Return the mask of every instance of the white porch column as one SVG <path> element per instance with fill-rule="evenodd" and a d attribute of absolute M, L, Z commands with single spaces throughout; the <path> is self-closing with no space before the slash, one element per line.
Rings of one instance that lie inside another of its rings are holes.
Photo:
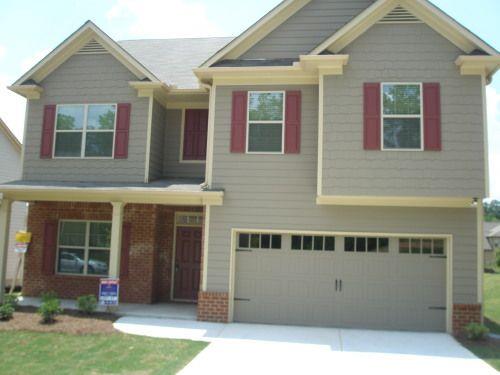
<path fill-rule="evenodd" d="M 7 199 L 2 199 L 0 202 L 0 304 L 3 303 L 4 296 L 5 292 L 6 282 L 6 277 L 7 257 L 8 253 L 9 233 L 11 210 L 12 201 Z"/>
<path fill-rule="evenodd" d="M 112 219 L 111 240 L 110 256 L 109 277 L 112 278 L 119 278 L 120 272 L 120 257 L 121 253 L 122 233 L 123 219 L 124 203 L 120 202 L 111 202 L 113 209 Z"/>

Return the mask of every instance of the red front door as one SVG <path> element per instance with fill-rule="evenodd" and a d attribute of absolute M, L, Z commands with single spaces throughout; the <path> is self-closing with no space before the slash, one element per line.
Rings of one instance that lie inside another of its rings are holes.
<path fill-rule="evenodd" d="M 201 228 L 193 227 L 178 227 L 176 235 L 175 269 L 174 282 L 174 299 L 194 301 L 197 300 L 200 282 L 201 253 L 202 233 Z"/>

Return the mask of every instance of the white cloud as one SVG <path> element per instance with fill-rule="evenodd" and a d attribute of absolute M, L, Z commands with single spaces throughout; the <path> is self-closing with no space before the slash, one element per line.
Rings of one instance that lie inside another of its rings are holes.
<path fill-rule="evenodd" d="M 17 137 L 20 140 L 22 140 L 23 134 L 25 111 L 26 100 L 22 97 L 14 93 L 7 89 L 8 85 L 12 84 L 13 79 L 4 75 L 0 75 L 0 116 L 7 125 Z"/>
<path fill-rule="evenodd" d="M 107 16 L 110 21 L 117 20 L 121 20 L 125 21 L 130 25 L 128 30 L 131 36 L 135 38 L 167 38 L 200 37 L 219 36 L 224 35 L 223 31 L 209 18 L 206 5 L 199 1 L 181 0 L 117 0 L 108 13 Z"/>
<path fill-rule="evenodd" d="M 500 92 L 489 86 L 487 89 L 488 122 L 489 132 L 488 130 L 489 142 L 489 160 L 490 182 L 490 196 L 493 198 L 500 199 Z"/>

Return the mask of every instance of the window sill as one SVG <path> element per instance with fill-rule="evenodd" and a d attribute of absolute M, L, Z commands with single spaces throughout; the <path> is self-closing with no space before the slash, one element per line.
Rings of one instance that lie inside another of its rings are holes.
<path fill-rule="evenodd" d="M 57 279 L 62 279 L 69 280 L 67 279 L 84 280 L 94 280 L 96 281 L 101 279 L 102 278 L 109 278 L 109 276 L 88 275 L 69 274 L 65 274 L 57 273 L 53 276 Z"/>

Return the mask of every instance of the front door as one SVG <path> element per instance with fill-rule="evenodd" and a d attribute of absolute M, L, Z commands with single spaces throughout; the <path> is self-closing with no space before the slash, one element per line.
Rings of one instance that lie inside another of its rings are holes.
<path fill-rule="evenodd" d="M 175 271 L 174 276 L 174 299 L 179 300 L 192 301 L 196 301 L 199 289 L 200 281 L 201 254 L 202 232 L 201 228 L 195 227 L 178 227 L 176 235 Z"/>

